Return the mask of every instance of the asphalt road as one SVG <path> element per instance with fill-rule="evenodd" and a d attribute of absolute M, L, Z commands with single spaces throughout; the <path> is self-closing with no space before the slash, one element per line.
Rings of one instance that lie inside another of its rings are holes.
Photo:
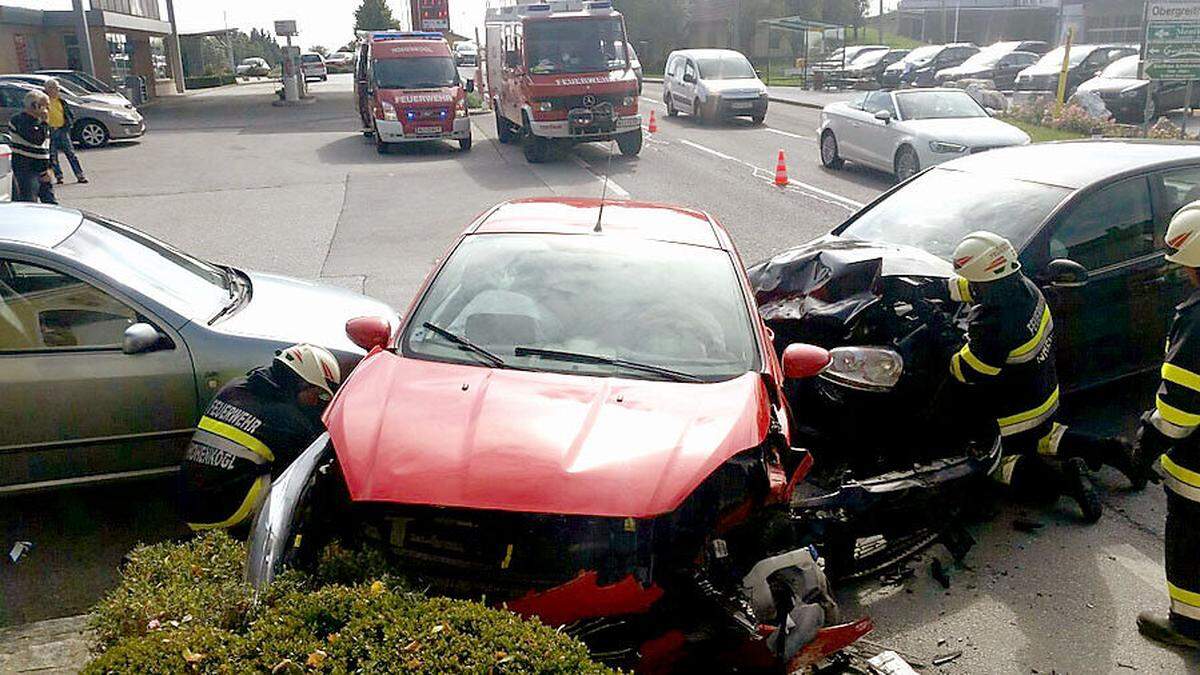
<path fill-rule="evenodd" d="M 643 108 L 655 110 L 659 128 L 638 159 L 626 159 L 603 145 L 583 146 L 547 165 L 527 165 L 518 147 L 499 145 L 491 116 L 475 116 L 476 145 L 469 154 L 442 143 L 406 148 L 382 157 L 359 135 L 349 76 L 338 75 L 310 87 L 318 102 L 298 108 L 272 108 L 272 84 L 248 84 L 165 101 L 146 111 L 150 131 L 143 141 L 80 154 L 92 184 L 60 187 L 60 201 L 125 221 L 194 253 L 226 263 L 338 284 L 384 299 L 403 312 L 417 286 L 451 240 L 477 214 L 500 200 L 521 196 L 609 196 L 681 203 L 711 211 L 727 226 L 748 263 L 823 233 L 891 185 L 888 176 L 864 169 L 830 172 L 819 166 L 815 140 L 816 110 L 772 104 L 765 127 L 738 122 L 712 127 L 684 117 L 667 119 L 658 86 L 646 86 Z M 931 559 L 950 560 L 939 546 L 910 564 L 915 576 L 893 586 L 869 580 L 842 589 L 839 595 L 846 615 L 872 614 L 878 627 L 871 639 L 926 662 L 961 650 L 961 656 L 925 672 L 1002 673 L 1180 672 L 1200 670 L 1200 661 L 1151 645 L 1138 636 L 1132 621 L 1137 611 L 1166 605 L 1161 564 L 1164 499 L 1160 488 L 1130 494 L 1115 475 L 1106 471 L 1108 513 L 1100 525 L 1081 526 L 1066 500 L 1050 510 L 999 502 L 993 519 L 970 527 L 978 542 L 962 568 L 951 566 L 949 589 L 931 579 Z M 132 543 L 180 536 L 170 481 L 131 486 L 69 491 L 0 502 L 0 548 L 25 539 L 36 545 L 18 564 L 0 563 L 0 626 L 81 612 L 115 580 L 115 565 Z M 1120 429 L 1150 393 L 1151 383 L 1128 383 L 1118 392 L 1101 392 L 1073 412 L 1090 425 Z M 792 184 L 783 189 L 772 185 L 777 152 L 784 149 Z M 1012 528 L 1015 518 L 1031 518 L 1044 526 L 1030 534 Z"/>

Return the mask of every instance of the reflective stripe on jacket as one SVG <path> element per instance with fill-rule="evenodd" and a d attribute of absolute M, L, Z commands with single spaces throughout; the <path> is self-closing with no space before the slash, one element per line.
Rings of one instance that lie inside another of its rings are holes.
<path fill-rule="evenodd" d="M 1171 450 L 1162 456 L 1159 464 L 1167 488 L 1188 501 L 1200 503 L 1200 446 L 1194 433 L 1200 425 L 1200 318 L 1200 291 L 1196 291 L 1187 301 L 1178 306 L 1168 335 L 1167 348 L 1156 398 L 1156 406 L 1150 417 L 1151 426 L 1164 436 Z"/>

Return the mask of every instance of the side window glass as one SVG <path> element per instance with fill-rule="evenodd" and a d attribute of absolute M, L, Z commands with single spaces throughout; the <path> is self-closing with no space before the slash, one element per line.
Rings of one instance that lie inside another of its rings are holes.
<path fill-rule="evenodd" d="M 23 109 L 23 92 L 14 88 L 6 87 L 0 90 L 0 107 L 8 108 L 18 110 Z"/>
<path fill-rule="evenodd" d="M 50 269 L 21 262 L 0 260 L 0 351 L 50 350 L 80 348 L 120 348 L 126 328 L 138 320 L 137 313 L 106 293 L 82 281 Z"/>
<path fill-rule="evenodd" d="M 685 75 L 689 75 L 695 78 L 696 74 L 696 70 L 694 64 L 689 59 L 685 65 Z"/>
<path fill-rule="evenodd" d="M 850 107 L 857 109 L 865 109 L 866 101 L 869 93 L 863 92 L 855 94 L 849 102 Z"/>
<path fill-rule="evenodd" d="M 1090 195 L 1061 220 L 1050 240 L 1050 258 L 1070 258 L 1092 271 L 1154 252 L 1154 222 L 1148 181 L 1143 177 L 1120 182 Z"/>
<path fill-rule="evenodd" d="M 1165 230 L 1171 219 L 1179 209 L 1186 205 L 1200 200 L 1200 167 L 1189 167 L 1165 172 L 1161 175 L 1161 188 L 1163 211 L 1159 220 L 1159 225 L 1156 239 L 1160 247 L 1165 241 Z"/>
<path fill-rule="evenodd" d="M 882 91 L 875 91 L 868 94 L 863 105 L 864 111 L 873 114 L 881 110 L 888 110 L 895 117 L 896 111 L 890 94 Z"/>

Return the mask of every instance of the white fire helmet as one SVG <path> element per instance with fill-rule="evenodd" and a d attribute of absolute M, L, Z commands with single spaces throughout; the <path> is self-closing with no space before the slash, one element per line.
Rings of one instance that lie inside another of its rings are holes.
<path fill-rule="evenodd" d="M 1017 254 L 1011 243 L 1002 236 L 986 231 L 977 231 L 966 236 L 959 244 L 953 253 L 953 265 L 956 273 L 971 282 L 978 283 L 985 283 L 1004 278 L 1020 270 L 1021 266 L 1017 258 Z"/>
<path fill-rule="evenodd" d="M 290 368 L 306 382 L 323 390 L 331 397 L 341 380 L 340 369 L 336 358 L 325 348 L 307 344 L 298 344 L 277 352 L 275 359 Z"/>
<path fill-rule="evenodd" d="M 1188 267 L 1200 267 L 1200 199 L 1186 205 L 1177 211 L 1171 220 L 1166 233 L 1166 242 L 1171 251 L 1166 257 L 1166 260 Z"/>

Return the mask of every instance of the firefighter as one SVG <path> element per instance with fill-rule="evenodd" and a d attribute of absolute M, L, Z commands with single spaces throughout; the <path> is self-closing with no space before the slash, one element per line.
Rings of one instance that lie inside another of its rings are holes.
<path fill-rule="evenodd" d="M 1100 439 L 1073 432 L 1057 421 L 1060 394 L 1053 345 L 1054 327 L 1049 306 L 1037 286 L 1022 274 L 1016 251 L 1008 240 L 991 232 L 981 231 L 966 235 L 952 256 L 956 274 L 946 283 L 939 283 L 924 293 L 969 305 L 967 341 L 949 357 L 949 369 L 954 380 L 975 390 L 972 400 L 984 401 L 999 427 L 1004 454 L 995 476 L 1002 484 L 1011 486 L 1017 493 L 1047 499 L 1066 494 L 1078 503 L 1086 522 L 1095 522 L 1102 516 L 1102 503 L 1088 472 L 1109 463 L 1126 475 L 1138 487 L 1143 485 L 1130 445 L 1118 439 Z"/>
<path fill-rule="evenodd" d="M 270 365 L 253 369 L 246 376 L 232 380 L 220 390 L 201 419 L 186 454 L 182 469 L 182 507 L 184 518 L 193 530 L 226 528 L 237 534 L 246 533 L 274 475 L 286 468 L 324 430 L 320 418 L 341 379 L 339 366 L 334 356 L 323 348 L 300 343 L 278 352 Z"/>
<path fill-rule="evenodd" d="M 1137 619 L 1139 631 L 1147 637 L 1167 644 L 1195 649 L 1200 646 L 1200 522 L 1200 435 L 1193 434 L 1200 424 L 1200 290 L 1195 290 L 1187 300 L 1178 306 L 1168 337 L 1155 409 L 1143 416 L 1138 439 L 1139 456 L 1148 464 L 1155 463 L 1166 488 L 1165 567 L 1170 604 L 1169 613 L 1142 612 Z M 1165 259 L 1183 267 L 1193 287 L 1200 288 L 1200 208 L 1200 200 L 1182 207 L 1172 218 L 1165 239 L 1171 251 Z"/>

